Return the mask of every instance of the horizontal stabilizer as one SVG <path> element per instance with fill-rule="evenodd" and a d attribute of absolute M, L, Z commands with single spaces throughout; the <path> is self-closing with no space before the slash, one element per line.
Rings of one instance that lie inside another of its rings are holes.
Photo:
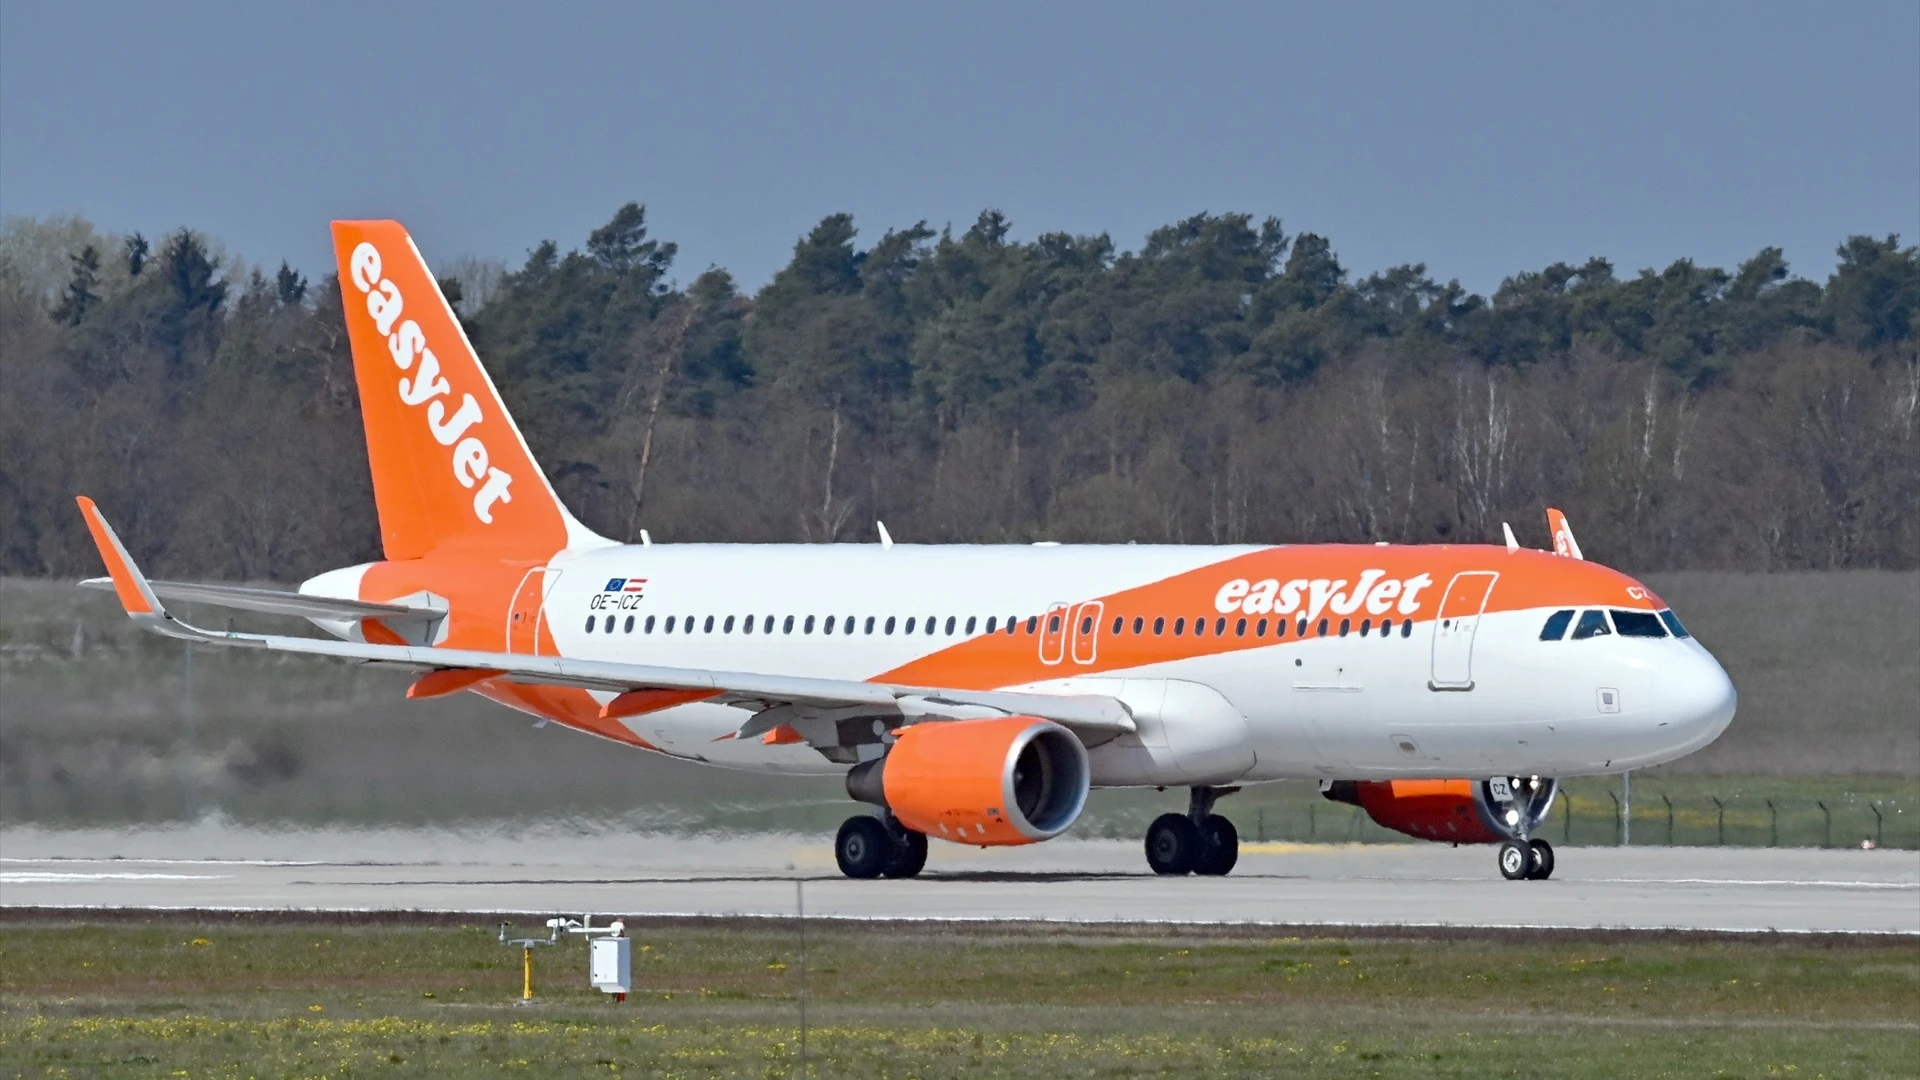
<path fill-rule="evenodd" d="M 445 612 L 423 607 L 316 596 L 287 591 L 254 587 L 192 582 L 151 581 L 147 583 L 154 595 L 163 600 L 208 605 L 267 614 L 292 616 L 311 619 L 356 620 L 375 618 L 391 623 L 430 622 L 444 617 Z M 115 590 L 114 580 L 108 577 L 81 580 L 79 587 L 109 591 Z"/>

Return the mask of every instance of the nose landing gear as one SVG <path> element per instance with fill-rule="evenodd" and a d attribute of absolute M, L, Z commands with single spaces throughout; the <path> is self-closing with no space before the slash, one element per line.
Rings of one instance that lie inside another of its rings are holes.
<path fill-rule="evenodd" d="M 1529 837 L 1530 830 L 1544 822 L 1557 791 L 1557 783 L 1551 779 L 1508 777 L 1495 777 L 1483 783 L 1483 805 L 1494 809 L 1487 825 L 1506 832 L 1509 838 L 1498 847 L 1497 864 L 1503 877 L 1509 880 L 1546 880 L 1554 872 L 1555 860 L 1553 847 L 1543 839 Z"/>
<path fill-rule="evenodd" d="M 1207 876 L 1224 876 L 1238 863 L 1238 831 L 1229 819 L 1211 812 L 1214 802 L 1219 797 L 1236 792 L 1238 788 L 1193 787 L 1191 791 L 1189 811 L 1185 814 L 1164 814 L 1154 821 L 1147 832 L 1145 846 L 1147 861 L 1156 874 L 1177 876 L 1191 873 Z"/>

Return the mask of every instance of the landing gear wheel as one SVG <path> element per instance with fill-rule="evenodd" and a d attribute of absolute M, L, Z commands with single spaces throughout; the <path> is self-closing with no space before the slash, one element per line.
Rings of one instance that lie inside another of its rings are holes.
<path fill-rule="evenodd" d="M 835 847 L 836 862 L 843 874 L 850 878 L 869 879 L 880 876 L 888 867 L 893 857 L 895 845 L 885 824 L 877 818 L 866 815 L 857 815 L 846 820 L 838 831 Z"/>
<path fill-rule="evenodd" d="M 1238 831 L 1230 820 L 1220 815 L 1208 815 L 1199 829 L 1206 844 L 1193 865 L 1193 872 L 1200 875 L 1223 876 L 1229 873 L 1237 863 L 1238 851 Z"/>
<path fill-rule="evenodd" d="M 1154 821 L 1147 832 L 1145 846 L 1148 863 L 1155 873 L 1163 875 L 1185 875 L 1193 870 L 1205 844 L 1202 833 L 1186 815 L 1169 813 L 1162 815 Z"/>
<path fill-rule="evenodd" d="M 1501 873 L 1507 880 L 1521 880 L 1530 876 L 1534 863 L 1533 849 L 1526 844 L 1515 840 L 1508 840 L 1500 845 L 1497 858 Z"/>
<path fill-rule="evenodd" d="M 893 829 L 891 839 L 893 844 L 891 857 L 882 873 L 889 878 L 910 878 L 916 876 L 924 867 L 928 854 L 928 842 L 925 834 L 902 828 Z"/>
<path fill-rule="evenodd" d="M 1555 858 L 1552 846 L 1546 840 L 1535 838 L 1530 841 L 1530 847 L 1533 855 L 1531 872 L 1527 875 L 1530 880 L 1546 880 L 1552 875 L 1555 865 Z"/>

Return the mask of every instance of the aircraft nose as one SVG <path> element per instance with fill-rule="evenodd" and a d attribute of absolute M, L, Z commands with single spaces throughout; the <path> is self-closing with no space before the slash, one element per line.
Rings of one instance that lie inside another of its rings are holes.
<path fill-rule="evenodd" d="M 1695 646 L 1686 661 L 1671 665 L 1660 680 L 1661 705 L 1671 718 L 1670 722 L 1684 737 L 1690 751 L 1712 743 L 1729 725 L 1737 708 L 1737 690 L 1720 664 L 1705 649 Z"/>

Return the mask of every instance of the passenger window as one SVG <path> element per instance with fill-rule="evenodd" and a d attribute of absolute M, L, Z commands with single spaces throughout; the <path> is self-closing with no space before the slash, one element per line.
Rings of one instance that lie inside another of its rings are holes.
<path fill-rule="evenodd" d="M 703 625 L 703 633 L 709 633 L 713 632 L 715 621 L 715 617 L 711 615 L 705 617 Z"/>
<path fill-rule="evenodd" d="M 1048 634 L 1058 633 L 1061 629 L 1061 620 L 1059 615 L 1051 615 L 1048 621 Z"/>
<path fill-rule="evenodd" d="M 1671 609 L 1663 609 L 1658 613 L 1660 618 L 1675 638 L 1684 639 L 1691 636 Z"/>
<path fill-rule="evenodd" d="M 1224 636 L 1226 629 L 1226 620 L 1223 616 L 1216 619 L 1214 629 L 1215 636 Z"/>
<path fill-rule="evenodd" d="M 1204 617 L 1194 619 L 1193 630 L 1195 636 L 1204 636 L 1207 631 L 1207 621 Z"/>
<path fill-rule="evenodd" d="M 590 633 L 594 630 L 597 618 L 597 616 L 589 615 L 586 621 L 585 628 L 585 632 Z"/>
<path fill-rule="evenodd" d="M 1158 636 L 1163 634 L 1165 627 L 1165 617 L 1156 617 L 1153 624 L 1153 635 Z"/>
<path fill-rule="evenodd" d="M 904 624 L 903 633 L 909 635 L 914 633 L 916 625 L 916 617 L 908 617 Z"/>
<path fill-rule="evenodd" d="M 1564 637 L 1567 629 L 1573 618 L 1574 612 L 1571 608 L 1554 612 L 1548 617 L 1540 634 L 1540 641 L 1559 641 Z"/>
<path fill-rule="evenodd" d="M 723 626 L 723 633 L 731 633 L 734 627 L 735 621 L 735 616 L 726 616 Z"/>
<path fill-rule="evenodd" d="M 1622 636 L 1645 638 L 1663 638 L 1667 636 L 1663 623 L 1655 613 L 1643 611 L 1612 609 L 1611 614 L 1616 631 Z"/>
<path fill-rule="evenodd" d="M 970 616 L 965 625 L 965 633 L 969 636 L 974 635 L 976 624 L 976 617 Z"/>
<path fill-rule="evenodd" d="M 896 621 L 896 617 L 889 616 L 886 620 L 884 626 L 884 634 L 889 636 L 894 633 Z"/>
<path fill-rule="evenodd" d="M 929 616 L 925 622 L 925 634 L 930 636 L 936 633 L 938 622 L 938 616 Z"/>
<path fill-rule="evenodd" d="M 1296 628 L 1296 636 L 1304 638 L 1308 632 L 1308 620 L 1303 617 L 1298 622 Z"/>
<path fill-rule="evenodd" d="M 636 620 L 635 616 L 629 615 L 624 619 L 623 632 L 629 634 L 634 631 Z"/>
<path fill-rule="evenodd" d="M 750 634 L 754 632 L 755 625 L 757 617 L 751 615 L 744 617 L 742 623 L 742 632 L 746 634 Z M 728 619 L 728 629 L 731 630 L 731 618 Z"/>
<path fill-rule="evenodd" d="M 1275 620 L 1274 630 L 1276 639 L 1282 639 L 1286 637 L 1289 625 L 1289 621 L 1283 617 Z"/>
<path fill-rule="evenodd" d="M 946 619 L 945 634 L 951 635 L 955 632 L 957 623 L 956 617 L 950 616 Z"/>
<path fill-rule="evenodd" d="M 782 626 L 782 632 L 788 634 L 793 631 L 795 623 L 795 616 L 789 615 L 784 618 Z M 768 616 L 768 623 L 767 632 L 771 633 L 772 616 Z"/>
<path fill-rule="evenodd" d="M 1572 635 L 1572 640 L 1582 640 L 1598 636 L 1603 636 L 1611 634 L 1603 612 L 1596 610 L 1588 610 L 1581 613 Z"/>
<path fill-rule="evenodd" d="M 1410 637 L 1413 629 L 1413 619 L 1403 620 L 1401 627 L 1401 637 L 1406 638 Z"/>
<path fill-rule="evenodd" d="M 605 617 L 603 629 L 605 633 L 613 633 L 616 621 L 615 616 L 610 614 Z"/>
<path fill-rule="evenodd" d="M 1359 629 L 1359 635 L 1363 637 L 1367 635 L 1371 629 L 1371 619 L 1363 619 Z"/>
<path fill-rule="evenodd" d="M 1124 628 L 1124 617 L 1117 615 L 1114 619 L 1111 632 L 1115 635 L 1121 634 Z"/>
<path fill-rule="evenodd" d="M 1144 629 L 1144 621 L 1143 617 L 1136 616 L 1133 621 L 1132 630 L 1133 634 L 1137 636 L 1142 634 Z"/>
<path fill-rule="evenodd" d="M 1324 637 L 1328 634 L 1329 620 L 1323 617 L 1318 623 L 1317 628 L 1317 636 Z"/>
<path fill-rule="evenodd" d="M 834 631 L 836 616 L 828 616 L 824 621 L 822 628 L 823 635 L 832 635 Z"/>
<path fill-rule="evenodd" d="M 868 616 L 865 621 L 864 628 L 865 634 L 870 635 L 874 633 L 876 624 L 876 617 L 872 616 Z"/>
<path fill-rule="evenodd" d="M 644 619 L 643 632 L 649 634 L 654 632 L 656 617 L 651 614 Z"/>
<path fill-rule="evenodd" d="M 1393 624 L 1393 620 L 1389 618 L 1383 620 L 1380 626 L 1381 637 L 1385 638 L 1391 636 Z"/>
<path fill-rule="evenodd" d="M 670 615 L 666 620 L 664 626 L 664 632 L 669 634 L 674 631 L 676 623 L 676 617 Z"/>
<path fill-rule="evenodd" d="M 813 632 L 815 620 L 814 616 L 809 615 L 804 619 L 803 630 L 803 634 L 810 634 Z"/>
<path fill-rule="evenodd" d="M 1182 617 L 1175 620 L 1173 628 L 1173 632 L 1175 636 L 1179 636 L 1183 635 L 1185 626 L 1185 619 Z"/>
<path fill-rule="evenodd" d="M 1036 632 L 1038 616 L 1029 616 L 1026 621 L 1026 633 L 1031 636 Z"/>
<path fill-rule="evenodd" d="M 1257 619 L 1255 636 L 1261 638 L 1265 638 L 1268 627 L 1268 619 L 1264 618 Z"/>
<path fill-rule="evenodd" d="M 1248 623 L 1246 618 L 1242 617 L 1237 621 L 1235 630 L 1236 636 L 1245 637 Z"/>
<path fill-rule="evenodd" d="M 985 626 L 985 633 L 992 634 L 996 632 L 997 617 L 989 616 Z"/>
<path fill-rule="evenodd" d="M 1350 619 L 1342 619 L 1338 632 L 1340 637 L 1345 637 L 1349 634 L 1351 627 Z"/>

